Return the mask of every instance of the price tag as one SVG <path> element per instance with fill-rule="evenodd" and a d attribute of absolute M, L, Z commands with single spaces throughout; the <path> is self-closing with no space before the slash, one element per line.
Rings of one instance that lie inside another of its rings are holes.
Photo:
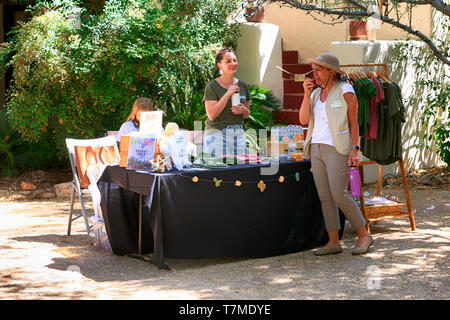
<path fill-rule="evenodd" d="M 295 82 L 302 82 L 306 80 L 305 74 L 295 74 L 294 78 Z"/>

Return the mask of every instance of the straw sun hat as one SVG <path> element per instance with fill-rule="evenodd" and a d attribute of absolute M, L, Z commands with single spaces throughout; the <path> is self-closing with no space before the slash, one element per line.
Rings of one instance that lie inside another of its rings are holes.
<path fill-rule="evenodd" d="M 332 70 L 342 75 L 344 74 L 344 71 L 340 70 L 339 67 L 339 61 L 337 57 L 331 53 L 322 53 L 316 58 L 309 58 L 307 59 L 308 63 L 312 64 L 312 63 L 323 66 Z"/>

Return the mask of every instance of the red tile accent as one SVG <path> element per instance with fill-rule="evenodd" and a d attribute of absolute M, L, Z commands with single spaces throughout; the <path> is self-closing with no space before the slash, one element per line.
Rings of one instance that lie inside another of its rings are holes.
<path fill-rule="evenodd" d="M 285 94 L 292 93 L 303 93 L 304 91 L 303 86 L 303 82 L 296 82 L 293 80 L 284 79 L 284 92 Z"/>
<path fill-rule="evenodd" d="M 296 82 L 292 79 L 294 76 L 285 72 L 282 73 L 284 79 L 283 82 L 283 109 L 274 112 L 274 117 L 277 124 L 299 124 L 299 117 L 298 113 L 303 99 L 303 82 Z M 311 65 L 307 64 L 299 64 L 298 61 L 299 58 L 297 50 L 287 50 L 282 52 L 282 61 L 283 63 L 282 68 L 293 74 L 303 74 L 311 70 L 312 70 Z M 312 77 L 312 74 L 308 74 L 307 77 Z"/>
<path fill-rule="evenodd" d="M 302 103 L 303 98 L 303 94 L 284 94 L 283 99 L 283 108 L 286 109 L 300 109 L 300 107 Z"/>
<path fill-rule="evenodd" d="M 274 111 L 275 114 L 274 119 L 277 125 L 278 124 L 295 124 L 299 125 L 300 124 L 299 119 L 299 114 L 298 110 L 283 110 L 283 109 L 278 111 Z"/>
<path fill-rule="evenodd" d="M 288 50 L 282 52 L 282 63 L 285 64 L 297 64 L 298 62 L 298 51 L 294 50 Z"/>

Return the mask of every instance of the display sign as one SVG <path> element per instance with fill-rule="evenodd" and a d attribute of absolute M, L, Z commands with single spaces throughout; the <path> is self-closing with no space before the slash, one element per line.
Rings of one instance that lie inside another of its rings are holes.
<path fill-rule="evenodd" d="M 127 161 L 127 169 L 140 170 L 147 170 L 151 172 L 152 168 L 150 160 L 153 160 L 154 156 L 156 138 L 156 134 L 147 134 L 143 135 L 134 135 L 130 136 L 129 148 L 128 152 Z"/>
<path fill-rule="evenodd" d="M 163 111 L 150 111 L 148 112 L 141 112 L 140 115 L 140 126 L 139 130 L 141 133 L 154 132 L 160 133 L 161 131 L 162 125 Z"/>

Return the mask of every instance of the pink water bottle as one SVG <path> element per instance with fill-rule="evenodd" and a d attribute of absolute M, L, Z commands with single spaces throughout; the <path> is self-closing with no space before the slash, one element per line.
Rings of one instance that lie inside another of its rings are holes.
<path fill-rule="evenodd" d="M 351 195 L 353 197 L 359 197 L 361 196 L 360 183 L 359 177 L 359 173 L 356 167 L 352 166 L 349 171 L 349 179 Z"/>

